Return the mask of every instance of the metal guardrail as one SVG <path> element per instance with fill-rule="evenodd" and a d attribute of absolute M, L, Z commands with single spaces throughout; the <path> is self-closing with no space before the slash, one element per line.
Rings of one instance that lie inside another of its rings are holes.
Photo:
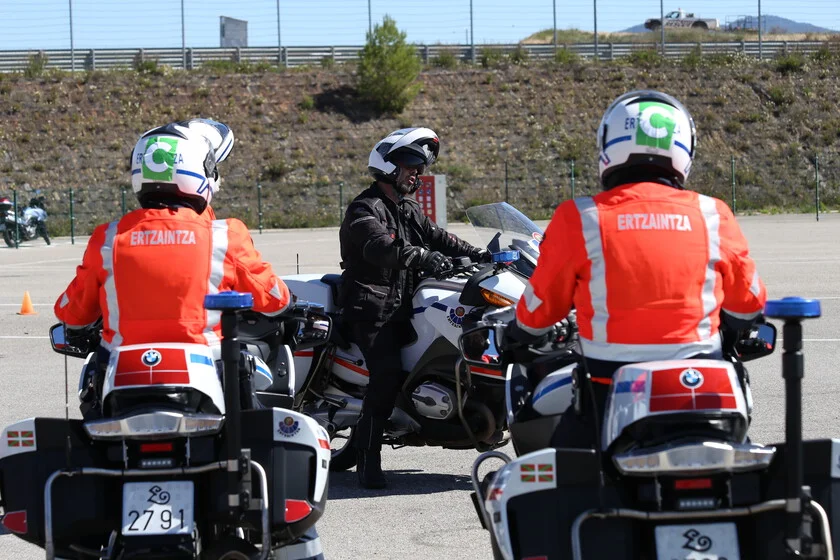
<path fill-rule="evenodd" d="M 318 47 L 271 47 L 209 48 L 101 49 L 0 51 L 0 72 L 19 72 L 28 68 L 32 57 L 46 57 L 45 69 L 80 70 L 132 69 L 140 62 L 153 60 L 174 68 L 196 69 L 208 61 L 223 60 L 253 63 L 265 63 L 290 67 L 321 64 L 328 59 L 340 63 L 358 60 L 362 46 L 322 46 Z M 805 54 L 814 53 L 830 43 L 820 41 L 742 41 L 732 42 L 665 43 L 666 58 L 681 58 L 697 50 L 703 54 L 739 52 L 752 57 L 774 58 L 780 54 L 795 51 Z M 474 46 L 476 60 L 489 50 L 508 55 L 520 49 L 526 52 L 529 59 L 543 60 L 555 58 L 554 44 L 490 44 Z M 662 50 L 660 43 L 598 43 L 597 56 L 602 60 L 614 60 L 638 51 Z M 472 62 L 473 50 L 470 45 L 417 45 L 418 55 L 428 64 L 441 54 L 448 53 L 465 62 Z M 557 45 L 585 59 L 596 58 L 595 45 L 591 43 Z"/>

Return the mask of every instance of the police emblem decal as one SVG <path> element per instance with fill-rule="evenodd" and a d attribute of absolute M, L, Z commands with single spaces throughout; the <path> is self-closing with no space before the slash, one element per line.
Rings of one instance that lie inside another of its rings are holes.
<path fill-rule="evenodd" d="M 451 325 L 457 328 L 461 328 L 464 315 L 465 315 L 466 311 L 463 307 L 460 306 L 456 308 L 449 308 L 447 318 Z"/>
<path fill-rule="evenodd" d="M 285 437 L 291 437 L 300 431 L 300 427 L 299 422 L 292 417 L 287 415 L 279 424 L 278 429 L 278 433 Z"/>

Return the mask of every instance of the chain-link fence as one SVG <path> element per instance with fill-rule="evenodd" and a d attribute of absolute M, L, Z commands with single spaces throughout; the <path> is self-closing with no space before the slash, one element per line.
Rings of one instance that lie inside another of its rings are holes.
<path fill-rule="evenodd" d="M 704 162 L 696 166 L 686 186 L 701 193 L 723 199 L 737 214 L 793 212 L 816 214 L 840 207 L 840 174 L 838 154 L 831 152 L 800 159 L 794 167 L 790 167 L 784 183 L 774 180 L 767 164 L 732 155 L 729 161 Z M 451 168 L 448 175 L 447 212 L 449 222 L 466 220 L 465 210 L 471 206 L 506 200 L 535 220 L 549 219 L 558 204 L 573 197 L 592 195 L 600 191 L 597 164 L 571 160 L 555 160 L 548 162 L 501 162 L 479 173 Z M 306 190 L 290 184 L 226 184 L 213 203 L 217 217 L 238 217 L 255 231 L 278 228 L 338 226 L 349 203 L 368 183 L 369 179 L 362 177 L 351 185 L 341 181 Z M 89 235 L 97 224 L 110 222 L 139 207 L 130 186 L 123 185 L 112 189 L 78 187 L 40 192 L 46 199 L 49 235 L 77 237 Z M 16 196 L 19 211 L 26 205 L 35 192 L 21 187 Z"/>

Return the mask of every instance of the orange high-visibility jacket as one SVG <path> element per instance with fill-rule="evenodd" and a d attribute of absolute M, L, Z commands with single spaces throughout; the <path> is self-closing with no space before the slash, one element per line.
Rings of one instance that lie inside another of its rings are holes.
<path fill-rule="evenodd" d="M 55 315 L 69 327 L 86 326 L 103 317 L 102 345 L 109 349 L 122 345 L 156 342 L 180 342 L 215 344 L 219 342 L 220 312 L 205 310 L 203 304 L 205 295 L 230 290 L 253 293 L 254 310 L 271 315 L 283 311 L 290 302 L 289 290 L 255 248 L 246 226 L 237 219 L 215 220 L 210 208 L 200 215 L 187 208 L 173 209 L 138 209 L 124 216 L 121 220 L 98 226 L 92 234 L 76 276 L 54 306 Z"/>
<path fill-rule="evenodd" d="M 736 319 L 750 320 L 762 313 L 767 293 L 749 253 L 747 243 L 729 207 L 721 200 L 655 183 L 631 183 L 591 196 L 564 202 L 556 210 L 540 246 L 538 265 L 516 309 L 517 324 L 536 335 L 567 316 L 573 304 L 576 309 L 582 353 L 589 358 L 622 362 L 685 358 L 700 353 L 716 353 L 721 350 L 719 330 L 721 308 Z"/>

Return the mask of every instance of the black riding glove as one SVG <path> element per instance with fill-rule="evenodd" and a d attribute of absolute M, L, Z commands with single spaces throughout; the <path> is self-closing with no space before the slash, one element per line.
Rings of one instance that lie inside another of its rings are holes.
<path fill-rule="evenodd" d="M 475 262 L 482 264 L 488 264 L 492 262 L 493 258 L 492 253 L 485 249 L 480 249 L 471 255 L 471 259 Z"/>
<path fill-rule="evenodd" d="M 424 248 L 415 246 L 411 246 L 403 249 L 400 256 L 400 259 L 406 268 L 416 268 L 434 274 L 445 271 L 452 267 L 448 258 L 439 252 L 435 251 L 430 251 Z"/>
<path fill-rule="evenodd" d="M 507 324 L 504 330 L 504 346 L 534 346 L 539 347 L 545 345 L 551 340 L 554 333 L 554 329 L 550 328 L 539 334 L 528 331 L 519 326 L 515 319 Z"/>

